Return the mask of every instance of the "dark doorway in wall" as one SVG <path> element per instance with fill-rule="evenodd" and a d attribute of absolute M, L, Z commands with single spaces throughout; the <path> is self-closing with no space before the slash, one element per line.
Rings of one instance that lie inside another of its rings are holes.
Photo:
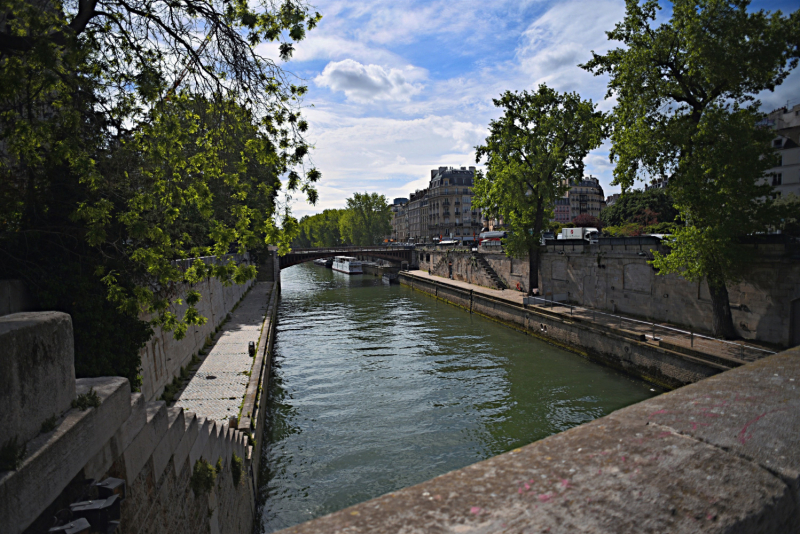
<path fill-rule="evenodd" d="M 794 347 L 800 345 L 800 298 L 792 301 L 790 315 L 790 346 Z"/>

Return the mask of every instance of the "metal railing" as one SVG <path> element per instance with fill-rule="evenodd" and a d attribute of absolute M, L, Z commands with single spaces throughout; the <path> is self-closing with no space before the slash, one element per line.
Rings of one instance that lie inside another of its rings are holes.
<path fill-rule="evenodd" d="M 624 321 L 651 328 L 649 336 L 653 341 L 659 341 L 663 339 L 656 336 L 656 329 L 664 330 L 674 335 L 689 339 L 690 347 L 694 348 L 695 339 L 711 341 L 724 344 L 738 351 L 741 360 L 750 359 L 745 357 L 745 349 L 759 353 L 754 359 L 776 353 L 771 350 L 717 338 L 697 333 L 692 330 L 687 331 L 682 329 L 623 316 L 612 313 L 603 312 L 595 309 L 578 306 L 542 297 L 526 297 L 527 299 L 541 302 L 540 306 L 553 308 L 558 307 L 569 308 L 571 317 L 575 315 L 575 310 L 584 311 L 591 314 L 592 322 L 596 322 L 597 315 L 611 318 L 612 327 L 615 320 L 621 329 Z M 645 337 L 649 335 L 644 333 Z"/>

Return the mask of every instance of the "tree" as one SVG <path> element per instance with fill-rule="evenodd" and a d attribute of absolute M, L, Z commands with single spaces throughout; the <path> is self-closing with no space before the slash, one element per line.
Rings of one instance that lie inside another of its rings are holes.
<path fill-rule="evenodd" d="M 344 243 L 340 231 L 340 220 L 346 210 L 340 209 L 328 209 L 319 214 L 303 217 L 300 221 L 299 226 L 300 230 L 297 238 L 293 241 L 292 246 L 300 248 L 313 247 L 333 247 Z"/>
<path fill-rule="evenodd" d="M 779 228 L 782 233 L 795 237 L 800 237 L 800 197 L 791 193 L 778 199 L 776 204 L 781 214 L 781 224 Z"/>
<path fill-rule="evenodd" d="M 340 218 L 340 230 L 342 238 L 353 245 L 364 246 L 378 244 L 391 232 L 391 210 L 385 196 L 374 193 L 354 193 L 352 198 L 347 199 L 345 212 Z"/>
<path fill-rule="evenodd" d="M 595 216 L 583 213 L 577 216 L 572 221 L 576 227 L 581 228 L 596 228 L 600 231 L 603 227 L 603 222 Z"/>
<path fill-rule="evenodd" d="M 476 147 L 476 162 L 486 158 L 486 174 L 480 171 L 476 173 L 472 206 L 488 212 L 496 211 L 511 232 L 504 242 L 506 254 L 513 257 L 528 256 L 530 266 L 529 289 L 538 288 L 539 256 L 541 234 L 545 226 L 544 214 L 552 209 L 556 198 L 562 196 L 571 180 L 583 178 L 584 159 L 588 152 L 601 144 L 604 133 L 604 115 L 596 110 L 593 102 L 581 100 L 577 93 L 559 93 L 543 84 L 534 92 L 507 92 L 493 102 L 496 107 L 503 109 L 503 117 L 489 123 L 490 134 L 483 145 Z"/>
<path fill-rule="evenodd" d="M 674 222 L 678 214 L 678 210 L 674 206 L 674 200 L 665 189 L 657 188 L 645 191 L 637 189 L 625 191 L 613 205 L 602 210 L 599 217 L 605 226 L 618 226 L 632 222 L 650 223 L 655 224 L 663 222 Z M 656 221 L 652 222 L 655 217 Z"/>
<path fill-rule="evenodd" d="M 202 296 L 190 290 L 185 315 L 178 317 L 173 310 L 181 301 L 177 287 L 212 275 L 227 283 L 242 283 L 256 274 L 251 266 L 196 263 L 188 269 L 179 268 L 176 259 L 256 250 L 271 242 L 285 252 L 296 228 L 294 220 L 278 200 L 282 176 L 287 179 L 287 190 L 304 192 L 313 203 L 319 172 L 304 166 L 309 149 L 302 136 L 308 127 L 299 114 L 299 100 L 306 91 L 273 61 L 257 54 L 256 44 L 279 40 L 281 57 L 289 58 L 293 44 L 320 20 L 302 1 L 260 2 L 85 0 L 63 3 L 2 0 L 0 34 L 0 251 L 0 276 L 22 278 L 46 307 L 71 313 L 75 330 L 76 370 L 79 376 L 124 375 L 136 386 L 139 348 L 157 325 L 181 338 L 189 325 L 204 322 L 194 306 Z M 143 314 L 153 314 L 150 325 L 138 319 Z"/>
<path fill-rule="evenodd" d="M 613 182 L 628 190 L 638 178 L 656 177 L 669 179 L 669 189 L 685 225 L 675 229 L 669 256 L 656 255 L 653 264 L 661 274 L 678 273 L 690 280 L 706 279 L 710 291 L 713 310 L 712 331 L 725 339 L 738 337 L 730 312 L 727 285 L 740 278 L 750 254 L 741 238 L 774 225 L 777 211 L 772 209 L 771 187 L 758 184 L 767 169 L 774 165 L 775 158 L 770 145 L 771 131 L 756 126 L 763 116 L 753 95 L 781 84 L 798 62 L 800 35 L 800 11 L 786 18 L 780 13 L 748 12 L 749 0 L 678 0 L 673 3 L 671 20 L 656 27 L 654 23 L 659 6 L 656 0 L 627 0 L 626 17 L 607 36 L 625 45 L 602 55 L 595 54 L 583 67 L 597 74 L 609 74 L 608 96 L 615 96 L 618 102 L 612 114 L 611 159 L 616 163 Z"/>

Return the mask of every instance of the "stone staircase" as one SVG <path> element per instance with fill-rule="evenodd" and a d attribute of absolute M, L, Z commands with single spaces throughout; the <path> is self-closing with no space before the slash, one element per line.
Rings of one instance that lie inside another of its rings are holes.
<path fill-rule="evenodd" d="M 431 268 L 430 273 L 434 275 L 438 275 L 446 277 L 449 277 L 449 272 L 447 269 L 448 260 L 448 256 L 445 255 Z M 444 266 L 444 273 L 440 275 L 438 270 Z"/>
<path fill-rule="evenodd" d="M 508 286 L 505 281 L 500 278 L 500 277 L 487 261 L 481 254 L 473 254 L 472 256 L 476 261 L 479 266 L 480 266 L 493 282 L 496 288 L 501 290 L 508 289 Z"/>

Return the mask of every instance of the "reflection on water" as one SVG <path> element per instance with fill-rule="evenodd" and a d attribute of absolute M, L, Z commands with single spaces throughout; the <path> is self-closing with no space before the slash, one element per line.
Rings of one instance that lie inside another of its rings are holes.
<path fill-rule="evenodd" d="M 414 484 L 567 429 L 653 395 L 649 386 L 515 331 L 400 286 L 386 286 L 370 275 L 349 276 L 310 264 L 303 264 L 282 271 L 282 290 L 268 411 L 268 434 L 264 437 L 260 495 L 263 532 L 272 532 L 400 488 Z"/>

